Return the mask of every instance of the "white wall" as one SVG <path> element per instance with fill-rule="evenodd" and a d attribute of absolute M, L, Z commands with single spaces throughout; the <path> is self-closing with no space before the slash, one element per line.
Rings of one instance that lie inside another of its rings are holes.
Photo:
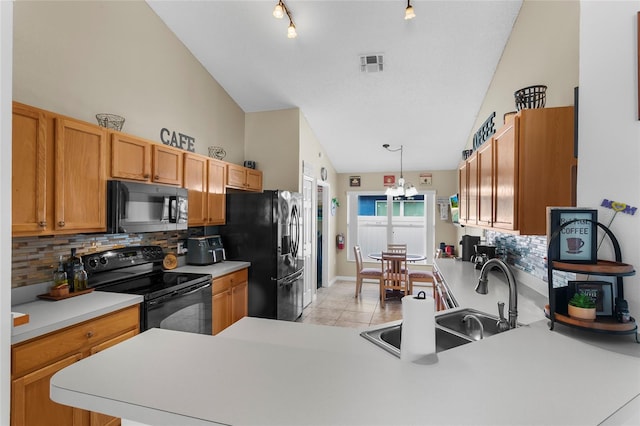
<path fill-rule="evenodd" d="M 637 39 L 637 13 L 640 9 L 640 1 L 582 1 L 580 7 L 580 76 L 579 123 L 578 205 L 596 208 L 605 198 L 640 208 L 640 124 L 638 120 Z M 640 212 L 632 215 L 618 213 L 610 227 L 620 242 L 624 262 L 633 264 L 640 271 Z M 632 315 L 637 318 L 640 313 L 640 275 L 625 278 L 625 297 L 628 301 Z M 607 225 L 614 213 L 611 209 L 599 208 L 599 221 Z"/>
<path fill-rule="evenodd" d="M 289 109 L 250 113 L 245 114 L 245 159 L 256 161 L 258 169 L 263 171 L 263 189 L 276 189 L 300 192 L 301 174 L 299 170 L 299 153 L 300 149 L 299 120 L 300 111 L 297 107 Z"/>
<path fill-rule="evenodd" d="M 11 115 L 12 83 L 13 3 L 9 1 L 0 1 L 0 152 L 0 199 L 5 200 L 5 211 L 0 217 L 0 272 L 0 283 L 9 283 L 11 279 L 10 275 L 11 259 L 8 255 L 11 251 L 11 216 L 7 212 L 11 212 Z M 0 425 L 9 425 L 10 389 L 10 353 L 11 331 L 11 285 L 0 285 Z"/>
<path fill-rule="evenodd" d="M 14 5 L 14 25 L 13 92 L 14 100 L 97 124 L 94 114 L 106 112 L 125 116 L 124 132 L 159 142 L 161 128 L 195 137 L 195 151 L 207 156 L 209 146 L 221 146 L 228 152 L 225 161 L 242 164 L 244 157 L 244 113 L 240 108 L 183 45 L 144 1 L 17 1 Z"/>
<path fill-rule="evenodd" d="M 516 110 L 514 91 L 528 86 L 542 84 L 547 86 L 546 107 L 573 105 L 573 88 L 578 85 L 579 65 L 578 57 L 579 45 L 579 2 L 575 0 L 558 0 L 550 1 L 524 0 L 510 36 L 498 65 L 467 142 L 467 147 L 471 148 L 474 134 L 493 111 L 497 112 L 494 121 L 497 130 L 502 126 L 504 113 Z"/>

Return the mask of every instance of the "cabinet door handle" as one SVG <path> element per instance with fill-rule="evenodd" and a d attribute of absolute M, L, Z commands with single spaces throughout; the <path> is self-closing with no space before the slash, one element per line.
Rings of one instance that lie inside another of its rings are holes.
<path fill-rule="evenodd" d="M 59 221 L 58 224 L 60 227 L 64 227 L 65 226 L 65 222 L 63 221 Z"/>
<path fill-rule="evenodd" d="M 45 228 L 47 225 L 46 221 L 40 221 L 39 224 L 40 227 Z"/>
<path fill-rule="evenodd" d="M 143 178 L 147 179 L 151 176 L 149 174 L 145 174 L 144 173 Z"/>
<path fill-rule="evenodd" d="M 87 338 L 90 338 L 94 336 L 94 335 L 93 331 L 88 331 L 86 334 Z"/>
<path fill-rule="evenodd" d="M 154 178 L 154 180 L 159 180 L 159 175 L 155 175 Z"/>

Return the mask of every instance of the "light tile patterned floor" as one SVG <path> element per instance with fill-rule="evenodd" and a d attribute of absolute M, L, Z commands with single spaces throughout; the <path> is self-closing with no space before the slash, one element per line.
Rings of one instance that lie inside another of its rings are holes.
<path fill-rule="evenodd" d="M 317 299 L 305 308 L 299 322 L 347 327 L 360 328 L 401 319 L 401 299 L 388 299 L 385 303 L 385 307 L 381 308 L 379 302 L 379 287 L 377 283 L 369 282 L 364 282 L 361 295 L 355 299 L 355 281 L 337 281 L 331 287 L 318 289 Z"/>

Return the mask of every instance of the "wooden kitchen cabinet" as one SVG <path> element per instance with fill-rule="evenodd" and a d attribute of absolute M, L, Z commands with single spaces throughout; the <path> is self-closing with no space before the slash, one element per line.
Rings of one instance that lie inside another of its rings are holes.
<path fill-rule="evenodd" d="M 189 153 L 184 153 L 184 180 L 183 185 L 188 191 L 188 200 L 189 204 L 188 215 L 188 226 L 204 226 L 208 221 L 207 182 L 208 184 L 207 171 L 207 159 L 200 155 Z"/>
<path fill-rule="evenodd" d="M 106 181 L 105 166 L 107 133 L 104 128 L 26 105 L 13 102 L 12 181 L 12 232 L 13 236 L 46 235 L 62 233 L 98 232 L 106 230 Z"/>
<path fill-rule="evenodd" d="M 226 163 L 213 159 L 209 159 L 207 168 L 208 172 L 208 185 L 207 183 L 208 194 L 207 198 L 208 204 L 208 224 L 213 225 L 221 225 L 226 223 Z M 260 188 L 261 190 L 261 181 Z"/>
<path fill-rule="evenodd" d="M 189 226 L 220 225 L 225 223 L 225 163 L 220 161 L 196 154 L 184 153 L 184 187 L 189 191 Z"/>
<path fill-rule="evenodd" d="M 86 232 L 91 231 L 106 231 L 106 187 L 105 162 L 107 133 L 104 128 L 74 120 L 60 117 L 56 117 L 55 160 L 55 230 L 60 231 Z"/>
<path fill-rule="evenodd" d="M 151 166 L 152 162 L 151 155 L 151 143 L 145 140 L 127 135 L 119 132 L 111 132 L 111 166 L 110 177 L 117 179 L 124 179 L 148 182 L 151 180 Z"/>
<path fill-rule="evenodd" d="M 37 235 L 49 232 L 52 222 L 52 206 L 47 203 L 47 194 L 52 192 L 52 163 L 47 156 L 48 151 L 50 158 L 53 147 L 53 129 L 47 127 L 47 120 L 44 112 L 21 104 L 13 103 L 12 128 L 12 234 L 17 235 Z"/>
<path fill-rule="evenodd" d="M 183 155 L 184 151 L 172 147 L 159 144 L 152 144 L 152 182 L 178 186 L 183 186 Z"/>
<path fill-rule="evenodd" d="M 468 196 L 469 198 L 468 190 L 469 186 L 468 177 L 468 165 L 466 161 L 459 166 L 458 172 L 459 192 L 459 223 L 463 225 L 468 224 L 468 211 L 469 207 Z"/>
<path fill-rule="evenodd" d="M 462 179 L 459 192 L 468 194 L 466 200 L 469 204 L 469 217 L 463 224 L 523 235 L 546 235 L 546 206 L 576 206 L 576 178 L 577 160 L 574 155 L 574 144 L 573 107 L 552 108 L 528 109 L 520 111 L 488 141 L 469 157 L 459 169 L 459 174 L 466 166 L 468 174 L 468 188 L 464 188 Z M 478 209 L 476 218 L 471 214 L 474 200 Z M 476 182 L 472 180 L 474 163 Z M 473 198 L 474 189 L 477 195 Z"/>
<path fill-rule="evenodd" d="M 493 195 L 493 140 L 489 140 L 479 147 L 476 155 L 478 169 L 477 174 L 478 178 L 477 185 L 477 224 L 480 225 L 490 226 L 492 222 L 494 193 Z"/>
<path fill-rule="evenodd" d="M 63 425 L 86 426 L 109 426 L 119 424 L 119 419 L 97 413 L 93 413 L 53 402 L 49 397 L 49 380 L 55 373 L 79 360 L 136 335 L 139 331 L 139 306 L 135 305 L 46 335 L 13 345 L 11 351 L 12 392 L 11 397 L 11 426 L 54 426 Z"/>
<path fill-rule="evenodd" d="M 262 172 L 257 170 L 243 167 L 235 164 L 227 163 L 227 186 L 232 188 L 250 191 L 262 191 Z"/>
<path fill-rule="evenodd" d="M 213 280 L 212 311 L 212 334 L 215 335 L 248 314 L 248 269 L 243 269 L 217 278 Z"/>

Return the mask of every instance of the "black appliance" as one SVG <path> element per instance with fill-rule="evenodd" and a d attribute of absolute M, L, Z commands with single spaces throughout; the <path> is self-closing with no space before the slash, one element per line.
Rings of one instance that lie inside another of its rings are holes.
<path fill-rule="evenodd" d="M 100 291 L 141 295 L 145 298 L 140 311 L 140 330 L 144 331 L 151 328 L 158 328 L 212 335 L 212 275 L 193 273 L 167 272 L 162 269 L 164 253 L 160 246 L 136 246 L 121 248 L 81 256 L 88 274 L 88 286 Z"/>
<path fill-rule="evenodd" d="M 475 245 L 480 244 L 480 237 L 478 236 L 463 235 L 460 243 L 462 247 L 461 253 L 462 253 L 461 257 L 463 261 L 470 261 L 472 257 L 475 253 Z"/>
<path fill-rule="evenodd" d="M 107 186 L 107 233 L 134 233 L 179 230 L 186 230 L 188 226 L 188 191 L 183 188 L 162 185 L 113 180 L 109 180 Z"/>
<path fill-rule="evenodd" d="M 226 194 L 226 225 L 220 226 L 218 231 L 222 238 L 226 253 L 227 260 L 240 260 L 252 262 L 249 271 L 248 306 L 248 316 L 294 321 L 302 314 L 302 297 L 304 286 L 304 262 L 302 250 L 302 194 L 279 190 L 269 190 L 261 193 L 237 192 Z"/>
<path fill-rule="evenodd" d="M 226 255 L 220 235 L 211 235 L 213 236 L 193 237 L 189 237 L 187 241 L 187 248 L 186 263 L 190 265 L 208 265 L 221 262 L 226 259 Z"/>

